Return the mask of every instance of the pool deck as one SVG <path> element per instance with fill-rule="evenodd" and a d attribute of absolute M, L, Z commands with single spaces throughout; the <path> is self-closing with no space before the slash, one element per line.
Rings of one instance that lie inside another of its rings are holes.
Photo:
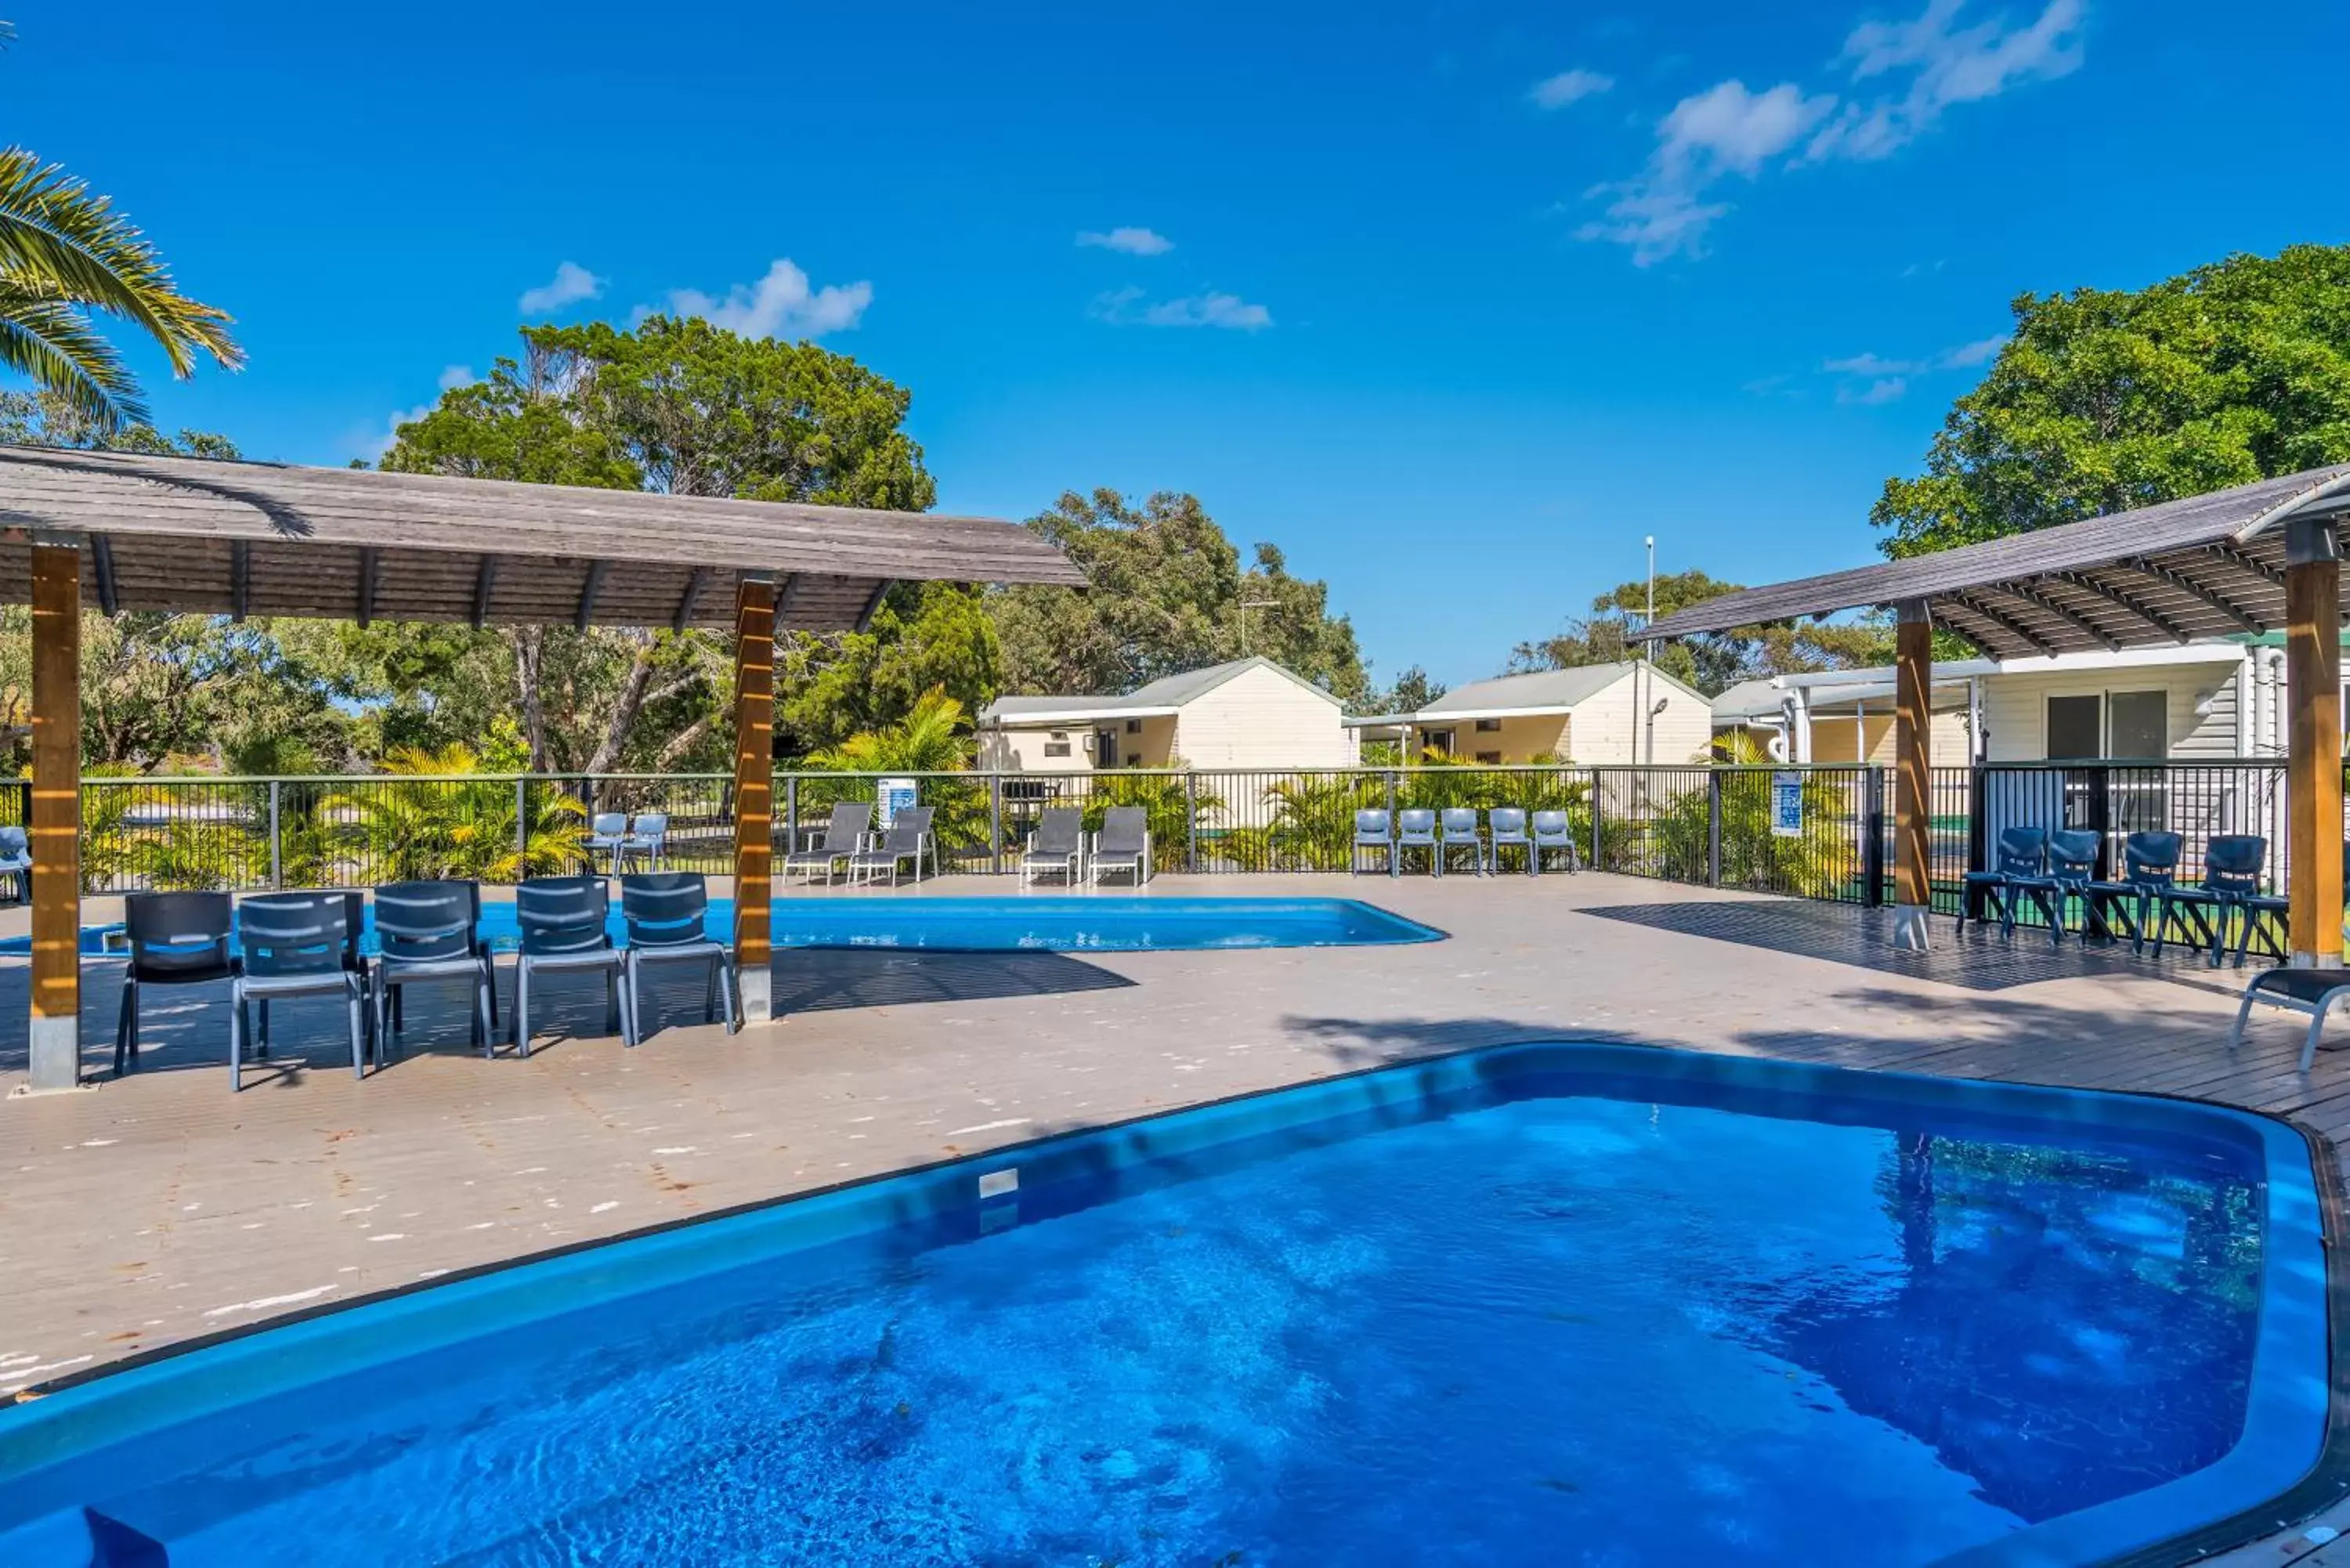
<path fill-rule="evenodd" d="M 2263 1008 L 2240 1057 L 2225 1052 L 2240 973 L 1970 934 L 1920 957 L 1891 951 L 1876 914 L 1589 873 L 1575 877 L 1162 877 L 1157 894 L 1359 897 L 1451 933 L 1438 944 L 1348 949 L 1090 954 L 783 953 L 775 965 L 779 1022 L 733 1036 L 699 1023 L 700 983 L 679 981 L 670 1024 L 630 1053 L 602 1033 L 601 987 L 563 983 L 530 1059 L 485 1061 L 466 1047 L 462 1003 L 415 993 L 407 1053 L 364 1084 L 353 1081 L 327 1003 L 282 1004 L 279 1064 L 229 1095 L 221 991 L 151 992 L 144 1071 L 79 1092 L 0 1101 L 0 1393 L 124 1355 L 463 1269 L 914 1164 L 1433 1053 L 1534 1037 L 1613 1041 L 1868 1068 L 2181 1095 L 2287 1116 L 2342 1147 L 2350 1137 L 2350 1054 L 2324 1053 L 2306 1078 L 2294 1070 L 2305 1019 Z M 0 1091 L 24 1081 L 26 965 L 0 960 Z M 86 970 L 86 1073 L 109 1079 L 119 965 Z M 2350 1563 L 2299 1535 L 2241 1553 L 2241 1562 Z M 1016 894 L 1012 878 L 950 877 L 918 889 L 835 897 Z"/>

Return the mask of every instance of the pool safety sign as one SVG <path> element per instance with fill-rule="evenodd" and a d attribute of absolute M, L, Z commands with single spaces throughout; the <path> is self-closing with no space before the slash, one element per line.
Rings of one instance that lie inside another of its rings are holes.
<path fill-rule="evenodd" d="M 1771 805 L 1773 835 L 1782 836 L 1800 836 L 1804 830 L 1803 775 L 1799 773 L 1783 771 L 1773 774 Z"/>
<path fill-rule="evenodd" d="M 884 778 L 877 781 L 877 826 L 886 832 L 892 825 L 898 812 L 914 807 L 918 803 L 917 783 L 912 778 Z"/>

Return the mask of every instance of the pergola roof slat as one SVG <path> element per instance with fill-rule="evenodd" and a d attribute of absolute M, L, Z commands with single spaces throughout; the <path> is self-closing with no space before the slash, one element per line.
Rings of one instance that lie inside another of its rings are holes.
<path fill-rule="evenodd" d="M 1019 524 L 985 519 L 372 472 L 0 446 L 0 541 L 82 535 L 108 540 L 108 587 L 119 608 L 262 615 L 409 619 L 732 628 L 733 590 L 744 576 L 799 578 L 785 628 L 847 630 L 889 580 L 1085 584 L 1083 573 L 1055 548 Z M 0 548 L 0 597 L 23 600 L 30 591 L 25 550 Z M 84 573 L 91 603 L 99 584 Z"/>
<path fill-rule="evenodd" d="M 2169 643 L 2180 628 L 2199 635 L 2226 634 L 2284 622 L 2281 525 L 2292 516 L 2350 515 L 2350 464 L 2342 464 L 1931 554 L 1733 593 L 1659 618 L 1648 633 L 1659 639 L 1725 631 L 1740 627 L 1917 601 L 1933 607 L 1973 608 L 1978 626 L 1994 626 L 2004 641 L 2037 640 L 2042 654 Z M 2140 575 L 2127 588 L 2118 588 L 2112 576 L 2124 569 Z M 2215 566 L 2230 579 L 2224 595 L 2211 584 Z M 2132 599 L 2158 614 L 2149 618 L 2128 607 Z"/>

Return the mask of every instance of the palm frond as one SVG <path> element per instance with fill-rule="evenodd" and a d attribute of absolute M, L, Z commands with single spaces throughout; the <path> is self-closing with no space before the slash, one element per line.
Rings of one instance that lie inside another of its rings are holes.
<path fill-rule="evenodd" d="M 105 429 L 148 424 L 151 419 L 133 378 L 111 345 L 93 329 L 86 317 L 60 300 L 43 297 L 0 277 L 0 364 L 28 377 L 39 386 L 66 399 L 77 413 Z"/>
<path fill-rule="evenodd" d="M 154 248 L 139 229 L 113 210 L 109 198 L 91 193 L 86 183 L 21 148 L 0 149 L 0 266 L 55 282 L 73 301 L 134 321 L 161 345 L 176 377 L 192 374 L 198 352 L 207 353 L 229 369 L 240 367 L 244 356 L 228 333 L 229 316 L 181 294 Z"/>

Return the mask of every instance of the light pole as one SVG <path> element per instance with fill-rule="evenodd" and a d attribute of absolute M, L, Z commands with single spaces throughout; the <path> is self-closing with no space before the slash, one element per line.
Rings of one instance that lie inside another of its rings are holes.
<path fill-rule="evenodd" d="M 1646 734 L 1646 764 L 1653 767 L 1653 640 L 1643 639 L 1640 657 L 1636 665 L 1636 701 Z M 1647 585 L 1643 628 L 1644 633 L 1655 619 L 1655 539 L 1653 535 L 1644 537 L 1647 558 Z M 1642 750 L 1638 737 L 1635 737 L 1635 753 L 1638 757 Z M 1640 678 L 1643 672 L 1648 674 L 1644 683 Z"/>

